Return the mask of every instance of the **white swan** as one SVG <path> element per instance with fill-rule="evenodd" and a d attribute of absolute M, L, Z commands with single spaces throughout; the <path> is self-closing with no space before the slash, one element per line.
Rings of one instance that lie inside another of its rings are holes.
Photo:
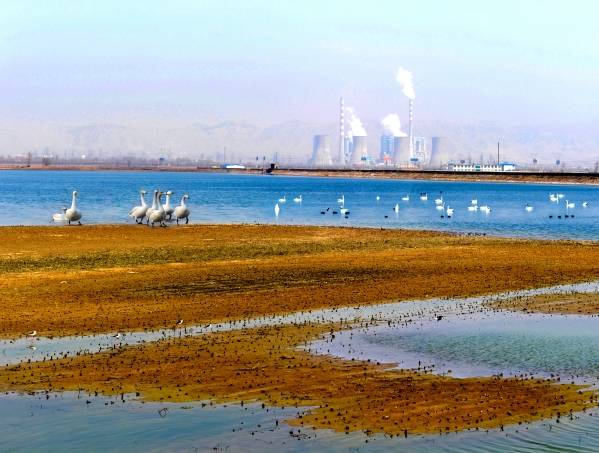
<path fill-rule="evenodd" d="M 583 207 L 584 207 L 588 206 L 588 202 L 584 202 L 582 203 Z"/>
<path fill-rule="evenodd" d="M 187 225 L 189 219 L 188 219 L 190 212 L 189 208 L 185 205 L 185 200 L 189 198 L 190 197 L 186 194 L 182 197 L 181 201 L 181 205 L 175 208 L 174 212 L 174 216 L 175 216 L 177 220 L 177 225 L 180 219 L 186 218 L 186 223 Z"/>
<path fill-rule="evenodd" d="M 567 208 L 568 207 L 575 207 L 575 203 L 569 203 L 568 200 L 565 200 Z"/>
<path fill-rule="evenodd" d="M 302 202 L 302 195 L 300 195 L 299 198 L 294 198 L 294 201 L 297 202 Z"/>
<path fill-rule="evenodd" d="M 393 208 L 395 212 L 398 212 L 399 210 L 399 206 L 397 203 L 396 206 Z"/>
<path fill-rule="evenodd" d="M 528 205 L 529 204 L 526 204 L 525 209 L 527 211 L 532 211 L 534 208 L 533 207 Z"/>
<path fill-rule="evenodd" d="M 478 198 L 471 200 L 471 204 L 476 205 L 477 205 L 478 201 Z"/>
<path fill-rule="evenodd" d="M 380 196 L 377 196 L 376 199 L 377 201 L 380 200 Z"/>
<path fill-rule="evenodd" d="M 420 198 L 422 200 L 427 200 L 428 198 L 428 194 L 424 193 Z"/>
<path fill-rule="evenodd" d="M 275 214 L 278 216 L 280 209 L 278 204 L 276 204 L 274 210 L 275 210 Z"/>
<path fill-rule="evenodd" d="M 144 216 L 145 218 L 146 212 L 148 207 L 146 202 L 145 201 L 144 196 L 147 192 L 145 190 L 141 190 L 140 194 L 142 206 L 137 206 L 135 207 L 130 211 L 129 216 L 135 219 L 136 223 L 139 223 L 144 222 L 143 221 Z M 138 222 L 138 219 L 142 219 L 140 222 Z"/>
<path fill-rule="evenodd" d="M 278 200 L 280 202 L 286 202 L 286 196 L 284 196 L 284 197 Z"/>
<path fill-rule="evenodd" d="M 344 204 L 345 198 L 344 194 L 342 197 L 343 198 L 338 199 L 338 202 Z"/>
<path fill-rule="evenodd" d="M 340 205 L 340 210 L 341 214 L 346 214 L 349 210 L 341 206 Z"/>
<path fill-rule="evenodd" d="M 161 227 L 167 226 L 163 222 L 166 218 L 166 213 L 162 204 L 161 205 L 160 197 L 166 193 L 163 192 L 159 192 L 156 198 L 157 202 L 157 207 L 150 215 L 148 220 L 152 222 L 152 228 L 157 221 Z"/>
<path fill-rule="evenodd" d="M 558 199 L 559 198 L 563 198 L 564 196 L 564 194 L 557 194 Z"/>
<path fill-rule="evenodd" d="M 454 209 L 449 207 L 450 206 L 448 206 L 446 211 L 448 215 L 453 213 L 454 211 Z"/>
<path fill-rule="evenodd" d="M 445 203 L 441 204 L 443 205 L 438 205 L 437 204 L 436 209 L 440 210 L 444 210 L 445 208 Z"/>
<path fill-rule="evenodd" d="M 64 205 L 62 208 L 62 213 L 60 214 L 53 214 L 53 221 L 65 221 L 67 220 L 65 216 L 66 211 L 66 207 Z"/>
<path fill-rule="evenodd" d="M 146 212 L 145 217 L 148 219 L 147 224 L 149 225 L 150 220 L 150 216 L 153 211 L 156 210 L 157 207 L 156 202 L 156 198 L 159 191 L 158 190 L 154 190 L 153 201 L 152 206 L 146 210 Z"/>
<path fill-rule="evenodd" d="M 470 211 L 477 211 L 479 209 L 478 206 L 469 206 L 468 209 Z"/>
<path fill-rule="evenodd" d="M 442 204 L 443 202 L 443 198 L 442 195 L 440 199 L 435 199 L 435 203 L 438 204 Z"/>
<path fill-rule="evenodd" d="M 557 202 L 559 200 L 558 197 L 554 196 L 556 195 L 550 194 L 550 199 L 551 201 L 555 201 Z"/>
<path fill-rule="evenodd" d="M 402 200 L 407 201 L 409 201 L 409 195 L 406 195 L 406 197 L 402 197 Z"/>
<path fill-rule="evenodd" d="M 72 204 L 70 209 L 66 210 L 65 214 L 65 218 L 69 223 L 70 226 L 71 221 L 77 221 L 79 226 L 80 225 L 81 225 L 80 219 L 82 218 L 82 213 L 76 207 L 76 201 L 77 191 L 73 192 Z"/>
<path fill-rule="evenodd" d="M 170 204 L 170 197 L 173 193 L 172 191 L 168 191 L 167 193 L 166 191 L 166 197 L 164 207 L 165 214 L 169 216 L 169 221 L 172 217 L 174 210 L 174 209 Z"/>
<path fill-rule="evenodd" d="M 483 206 L 479 208 L 480 210 L 484 211 L 489 212 L 491 211 L 490 207 L 486 206 Z"/>

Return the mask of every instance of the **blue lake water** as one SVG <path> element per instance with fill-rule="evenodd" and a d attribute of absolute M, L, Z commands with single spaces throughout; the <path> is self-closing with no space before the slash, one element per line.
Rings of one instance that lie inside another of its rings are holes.
<path fill-rule="evenodd" d="M 149 193 L 145 198 L 150 205 L 153 189 L 174 192 L 172 204 L 178 205 L 183 194 L 189 194 L 190 223 L 272 223 L 306 225 L 340 225 L 484 233 L 497 236 L 599 240 L 599 188 L 592 186 L 536 184 L 449 182 L 227 174 L 162 172 L 158 173 L 135 172 L 20 171 L 0 171 L 0 190 L 3 195 L 0 205 L 5 215 L 0 218 L 0 225 L 52 225 L 52 213 L 59 213 L 62 205 L 70 207 L 72 191 L 78 190 L 78 207 L 83 213 L 83 224 L 134 223 L 127 215 L 131 208 L 140 204 L 139 191 L 145 188 Z M 449 219 L 444 211 L 436 209 L 435 200 L 441 197 L 454 212 Z M 468 211 L 472 199 L 478 199 L 478 206 L 488 205 L 492 212 Z M 339 208 L 342 195 L 350 215 L 331 214 Z M 549 193 L 565 195 L 557 202 L 550 201 Z M 420 200 L 420 193 L 428 193 L 428 200 Z M 275 216 L 275 203 L 280 205 L 280 214 Z M 576 205 L 572 208 L 566 208 L 566 200 Z M 526 203 L 533 207 L 532 211 L 525 211 Z M 302 203 L 293 202 L 301 194 Z M 277 201 L 285 196 L 288 200 L 284 203 Z M 393 209 L 397 203 L 400 207 L 397 213 Z M 401 200 L 408 195 L 409 201 Z"/>

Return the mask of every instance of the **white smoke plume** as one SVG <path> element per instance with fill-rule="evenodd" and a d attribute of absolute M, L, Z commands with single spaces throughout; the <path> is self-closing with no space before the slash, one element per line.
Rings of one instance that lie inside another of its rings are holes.
<path fill-rule="evenodd" d="M 398 115 L 394 114 L 388 114 L 381 122 L 387 135 L 391 135 L 397 137 L 404 137 L 408 135 L 401 131 L 401 124 Z"/>
<path fill-rule="evenodd" d="M 403 69 L 404 68 L 399 68 L 396 77 L 397 82 L 402 86 L 402 92 L 410 99 L 415 99 L 415 94 L 412 81 L 412 73 Z"/>
<path fill-rule="evenodd" d="M 355 109 L 348 107 L 347 110 L 349 114 L 349 120 L 348 120 L 353 136 L 365 136 L 367 135 L 359 118 L 356 116 Z"/>

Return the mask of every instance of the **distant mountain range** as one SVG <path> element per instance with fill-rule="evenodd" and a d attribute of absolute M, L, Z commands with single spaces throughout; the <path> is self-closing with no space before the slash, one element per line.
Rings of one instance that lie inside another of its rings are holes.
<path fill-rule="evenodd" d="M 31 150 L 40 155 L 48 148 L 50 153 L 62 156 L 66 149 L 69 156 L 90 155 L 97 157 L 107 157 L 133 155 L 151 157 L 165 157 L 169 147 L 173 157 L 189 157 L 199 159 L 225 160 L 224 148 L 227 148 L 226 160 L 232 162 L 247 162 L 264 156 L 270 161 L 277 155 L 279 162 L 304 162 L 312 153 L 312 137 L 317 134 L 330 135 L 333 156 L 338 155 L 339 127 L 336 123 L 324 124 L 290 121 L 268 126 L 241 121 L 226 121 L 210 124 L 192 122 L 180 124 L 159 125 L 102 123 L 98 122 L 74 126 L 45 125 L 39 126 L 30 124 L 23 126 L 4 125 L 0 130 L 0 155 L 24 154 Z M 473 161 L 496 159 L 498 141 L 500 145 L 501 159 L 530 164 L 535 154 L 540 164 L 554 164 L 557 155 L 562 154 L 561 160 L 573 165 L 592 163 L 599 159 L 599 129 L 597 125 L 523 126 L 504 126 L 484 123 L 472 124 L 437 122 L 414 122 L 414 135 L 427 137 L 429 145 L 431 136 L 444 136 L 448 138 L 448 155 L 455 159 L 468 159 L 469 154 Z M 378 157 L 380 152 L 380 138 L 384 131 L 380 121 L 366 119 L 361 122 L 368 134 L 368 149 L 371 156 Z"/>

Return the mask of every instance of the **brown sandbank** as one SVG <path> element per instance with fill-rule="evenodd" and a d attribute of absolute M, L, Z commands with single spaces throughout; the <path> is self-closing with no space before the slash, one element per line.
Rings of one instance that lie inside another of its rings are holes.
<path fill-rule="evenodd" d="M 328 307 L 374 304 L 391 301 L 437 297 L 470 296 L 599 279 L 599 247 L 597 243 L 566 241 L 541 241 L 459 236 L 432 232 L 322 227 L 302 227 L 263 225 L 201 225 L 161 228 L 132 225 L 54 227 L 0 227 L 0 337 L 13 337 L 35 329 L 43 336 L 137 330 L 172 326 L 180 317 L 191 323 L 205 323 Z"/>

